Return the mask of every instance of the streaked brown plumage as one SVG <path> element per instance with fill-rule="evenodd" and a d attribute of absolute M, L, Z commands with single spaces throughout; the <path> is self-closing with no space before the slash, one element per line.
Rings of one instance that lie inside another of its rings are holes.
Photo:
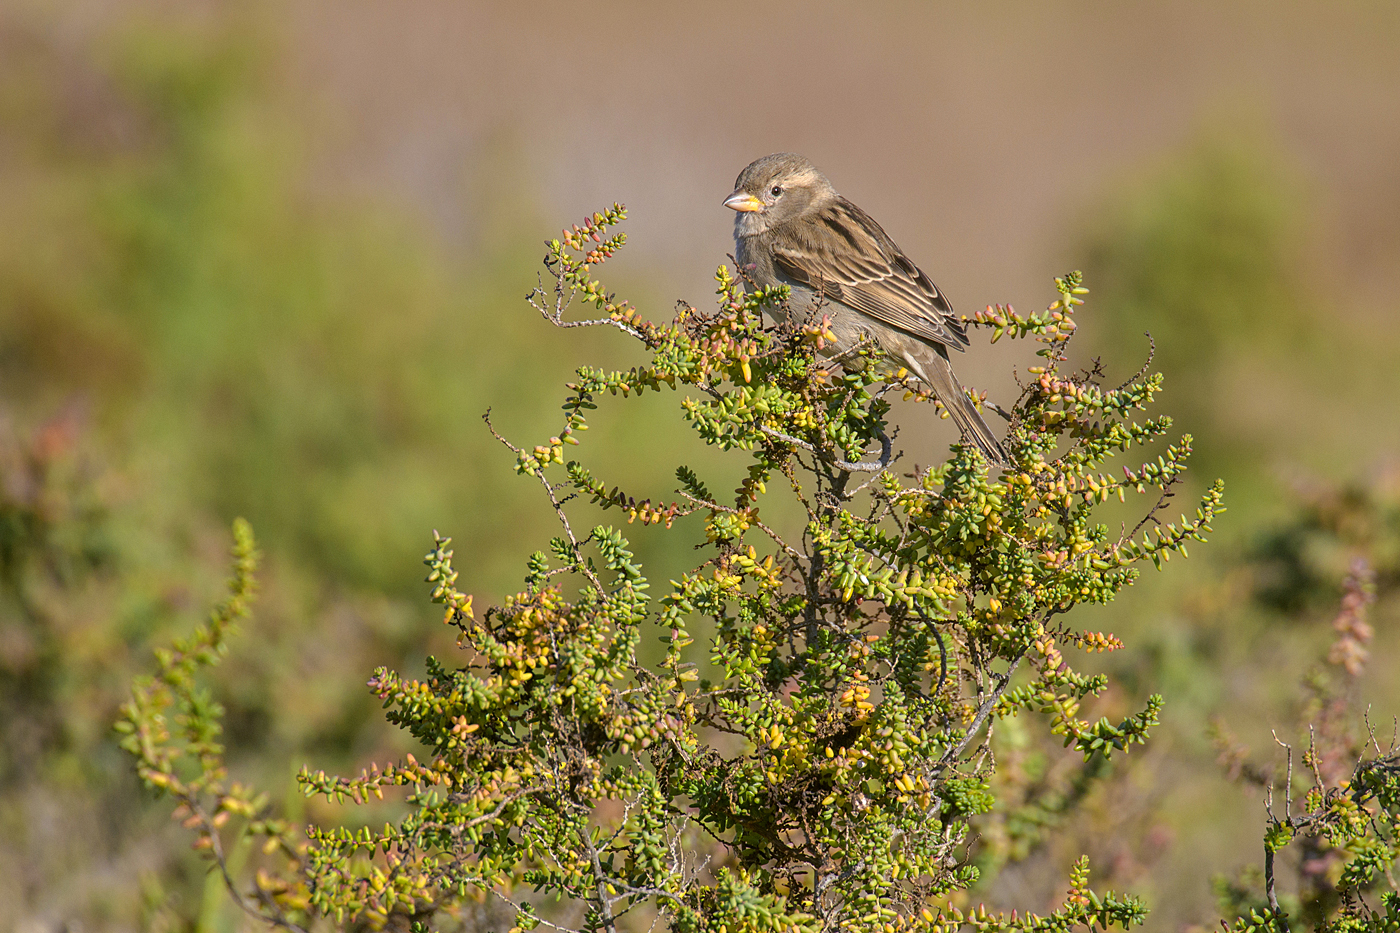
<path fill-rule="evenodd" d="M 738 212 L 735 225 L 736 259 L 754 285 L 788 284 L 792 289 L 787 313 L 804 318 L 818 310 L 829 317 L 836 342 L 833 353 L 848 351 L 865 337 L 893 361 L 908 368 L 936 394 L 962 432 L 994 464 L 1006 464 L 1006 454 L 952 371 L 947 348 L 961 351 L 969 344 L 964 328 L 935 284 L 904 254 L 872 217 L 836 192 L 828 180 L 803 156 L 780 152 L 754 161 L 742 171 L 725 205 Z"/>

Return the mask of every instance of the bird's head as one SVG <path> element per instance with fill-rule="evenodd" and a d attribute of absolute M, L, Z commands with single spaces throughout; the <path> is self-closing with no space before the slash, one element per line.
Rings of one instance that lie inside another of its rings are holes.
<path fill-rule="evenodd" d="M 751 162 L 738 176 L 733 193 L 722 203 L 736 212 L 736 236 L 753 236 L 800 216 L 812 205 L 821 203 L 837 195 L 828 180 L 804 157 L 791 153 L 776 153 Z"/>

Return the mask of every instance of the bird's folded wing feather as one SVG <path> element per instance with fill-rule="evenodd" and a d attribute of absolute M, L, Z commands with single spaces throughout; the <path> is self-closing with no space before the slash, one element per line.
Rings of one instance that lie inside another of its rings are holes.
<path fill-rule="evenodd" d="M 778 268 L 790 277 L 881 322 L 923 340 L 939 343 L 960 350 L 969 343 L 962 326 L 955 318 L 950 304 L 928 277 L 904 255 L 877 223 L 859 208 L 841 197 L 812 218 L 812 227 L 792 231 L 795 235 L 775 245 L 772 252 Z"/>

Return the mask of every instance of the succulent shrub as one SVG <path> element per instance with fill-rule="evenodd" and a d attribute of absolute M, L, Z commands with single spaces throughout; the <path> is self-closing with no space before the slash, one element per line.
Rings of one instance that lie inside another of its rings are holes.
<path fill-rule="evenodd" d="M 991 339 L 1035 340 L 1038 356 L 1006 416 L 1011 465 L 994 471 L 972 446 L 954 444 L 946 461 L 903 473 L 891 423 L 894 402 L 939 403 L 865 346 L 833 360 L 824 317 L 772 324 L 783 288 L 746 289 L 742 270 L 718 269 L 718 308 L 707 313 L 682 302 L 669 323 L 651 321 L 596 280 L 594 271 L 625 244 L 620 205 L 571 227 L 548 244 L 547 279 L 528 298 L 554 327 L 608 327 L 645 348 L 648 362 L 620 372 L 581 367 L 567 389 L 558 433 L 536 446 L 497 436 L 558 515 L 560 534 L 528 559 L 522 590 L 484 612 L 459 588 L 452 540 L 438 535 L 426 560 L 432 596 L 457 634 L 458 655 L 428 659 L 422 678 L 377 669 L 368 685 L 423 751 L 346 777 L 305 769 L 299 779 L 305 793 L 361 806 L 403 789 L 398 818 L 377 828 L 363 821 L 295 828 L 222 773 L 216 704 L 196 686 L 198 667 L 216 660 L 251 588 L 252 538 L 240 525 L 233 596 L 211 624 L 160 658 L 159 674 L 138 684 L 121 726 L 144 780 L 175 795 L 180 813 L 222 869 L 233 831 L 265 840 L 253 884 L 229 883 L 241 905 L 276 924 L 302 929 L 317 919 L 438 927 L 484 896 L 508 905 L 517 929 L 619 930 L 658 921 L 678 931 L 1056 930 L 1141 922 L 1146 910 L 1136 898 L 1091 890 L 1087 859 L 1069 866 L 1069 895 L 1049 916 L 976 908 L 967 891 L 978 879 L 970 822 L 994 806 L 991 733 L 1005 717 L 1037 716 L 1074 756 L 1108 758 L 1146 740 L 1163 703 L 1156 695 L 1118 723 L 1084 713 L 1109 680 L 1074 670 L 1076 654 L 1123 648 L 1115 636 L 1075 626 L 1075 606 L 1108 603 L 1149 564 L 1159 567 L 1205 535 L 1223 507 L 1220 483 L 1210 486 L 1192 515 L 1164 521 L 1192 448 L 1190 435 L 1170 440 L 1171 419 L 1146 414 L 1163 382 L 1145 368 L 1122 385 L 1107 385 L 1100 367 L 1071 372 L 1065 356 L 1085 290 L 1077 273 L 1056 279 L 1056 300 L 1033 315 L 994 305 L 964 320 Z M 675 393 L 697 437 L 745 466 L 738 488 L 723 494 L 697 469 L 677 464 L 674 491 L 619 489 L 575 455 L 597 407 L 625 405 L 644 392 Z M 664 586 L 652 586 L 621 528 L 640 523 L 695 539 L 696 566 Z M 582 528 L 576 514 L 586 500 L 622 523 Z"/>

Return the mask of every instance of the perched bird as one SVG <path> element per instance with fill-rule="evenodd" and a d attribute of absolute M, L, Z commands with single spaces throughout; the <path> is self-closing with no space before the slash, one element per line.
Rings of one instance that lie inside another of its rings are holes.
<path fill-rule="evenodd" d="M 833 352 L 839 354 L 858 346 L 863 336 L 895 363 L 906 367 L 933 391 L 962 431 L 994 465 L 1007 463 L 1005 452 L 956 378 L 949 359 L 948 348 L 962 351 L 969 342 L 947 299 L 868 214 L 837 193 L 827 178 L 802 156 L 780 152 L 751 162 L 739 175 L 733 192 L 723 203 L 737 213 L 735 227 L 736 261 L 754 286 L 789 284 L 792 294 L 784 312 L 800 321 L 824 313 L 837 340 Z"/>

